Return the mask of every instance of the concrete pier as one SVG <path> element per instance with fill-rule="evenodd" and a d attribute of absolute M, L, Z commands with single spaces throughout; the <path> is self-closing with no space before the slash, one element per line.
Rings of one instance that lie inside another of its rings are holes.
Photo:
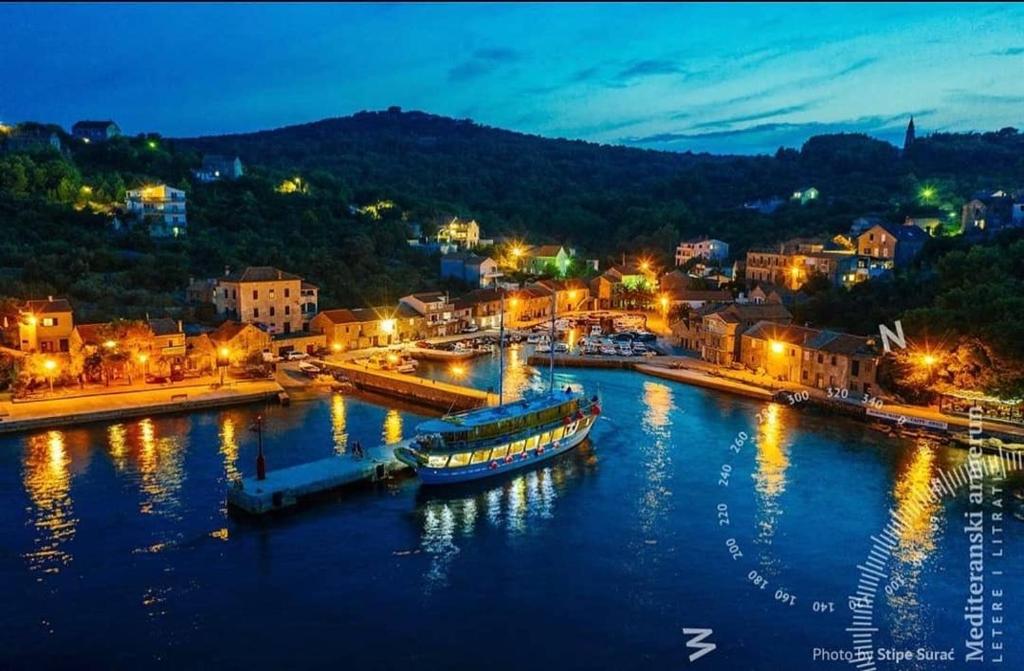
<path fill-rule="evenodd" d="M 358 459 L 349 454 L 335 456 L 282 469 L 269 471 L 263 481 L 252 477 L 235 481 L 227 492 L 227 502 L 232 509 L 251 515 L 261 515 L 295 506 L 307 499 L 333 491 L 355 483 L 380 481 L 395 473 L 408 469 L 406 465 L 396 459 L 394 455 L 394 445 L 383 445 L 366 449 L 366 456 Z"/>
<path fill-rule="evenodd" d="M 497 395 L 471 388 L 395 372 L 380 370 L 357 364 L 323 361 L 323 365 L 342 373 L 358 388 L 416 403 L 445 411 L 454 411 L 474 409 L 497 404 Z"/>

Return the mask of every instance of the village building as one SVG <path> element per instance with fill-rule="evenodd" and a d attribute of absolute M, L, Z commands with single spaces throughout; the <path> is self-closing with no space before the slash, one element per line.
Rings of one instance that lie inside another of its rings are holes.
<path fill-rule="evenodd" d="M 72 307 L 66 299 L 56 299 L 49 297 L 45 300 L 28 300 L 20 311 L 18 324 L 19 338 L 19 349 L 25 352 L 66 353 L 71 351 L 75 337 L 75 327 Z"/>
<path fill-rule="evenodd" d="M 454 313 L 454 305 L 449 299 L 448 295 L 443 292 L 421 292 L 402 297 L 399 302 L 416 312 L 423 320 L 423 326 L 426 336 L 431 337 L 443 336 L 456 334 L 460 329 L 458 321 Z"/>
<path fill-rule="evenodd" d="M 894 267 L 906 267 L 919 254 L 928 236 L 923 230 L 915 226 L 911 226 L 882 223 L 869 228 L 857 237 L 857 253 L 861 256 L 878 261 L 891 261 Z"/>
<path fill-rule="evenodd" d="M 681 242 L 678 246 L 675 253 L 675 266 L 681 266 L 695 258 L 699 258 L 720 263 L 729 257 L 729 245 L 721 240 L 705 237 L 695 238 Z"/>
<path fill-rule="evenodd" d="M 4 152 L 27 152 L 62 151 L 63 147 L 59 134 L 45 127 L 33 126 L 20 126 L 12 128 L 0 133 L 0 149 Z"/>
<path fill-rule="evenodd" d="M 110 120 L 95 121 L 87 120 L 83 120 L 75 123 L 72 127 L 72 137 L 85 143 L 96 142 L 103 142 L 120 135 L 121 131 L 118 125 L 114 122 Z"/>
<path fill-rule="evenodd" d="M 863 337 L 837 332 L 762 321 L 743 333 L 741 342 L 742 362 L 750 369 L 763 372 L 775 379 L 815 387 L 822 390 L 831 389 L 867 394 L 875 391 L 879 357 L 871 341 Z"/>
<path fill-rule="evenodd" d="M 244 175 L 243 164 L 238 156 L 227 156 L 216 154 L 206 154 L 203 158 L 201 167 L 193 170 L 193 174 L 197 181 L 208 183 L 221 180 L 236 180 Z"/>
<path fill-rule="evenodd" d="M 147 225 L 151 237 L 179 237 L 187 233 L 186 195 L 184 191 L 170 187 L 164 184 L 159 184 L 127 190 L 125 202 L 127 215 Z"/>
<path fill-rule="evenodd" d="M 211 355 L 217 358 L 215 365 L 238 365 L 244 363 L 256 354 L 262 354 L 270 351 L 271 335 L 253 323 L 240 323 L 229 319 L 207 335 L 212 344 L 213 348 Z"/>
<path fill-rule="evenodd" d="M 589 286 L 580 280 L 568 280 L 544 279 L 535 283 L 549 292 L 553 292 L 555 296 L 555 306 L 556 314 L 560 315 L 585 309 L 589 304 L 590 295 Z"/>
<path fill-rule="evenodd" d="M 526 249 L 523 255 L 525 262 L 525 269 L 532 274 L 540 275 L 552 273 L 560 277 L 565 276 L 572 262 L 573 255 L 571 251 L 560 245 L 542 245 Z"/>
<path fill-rule="evenodd" d="M 729 365 L 740 358 L 741 335 L 757 322 L 766 321 L 786 325 L 792 322 L 792 315 L 783 305 L 776 303 L 754 304 L 734 304 L 712 310 L 702 316 L 699 335 L 700 355 L 702 359 L 720 365 Z"/>
<path fill-rule="evenodd" d="M 459 280 L 474 287 L 486 287 L 495 284 L 503 274 L 499 272 L 497 262 L 489 257 L 482 257 L 467 253 L 454 253 L 442 256 L 440 263 L 440 273 L 442 278 L 451 278 Z"/>
<path fill-rule="evenodd" d="M 445 246 L 452 246 L 457 249 L 468 250 L 477 247 L 480 243 L 480 226 L 475 220 L 456 217 L 445 217 L 438 229 L 436 237 L 438 245 Z"/>
<path fill-rule="evenodd" d="M 812 186 L 808 186 L 795 190 L 790 198 L 792 201 L 796 201 L 803 205 L 816 200 L 820 197 L 820 193 L 818 189 Z"/>
<path fill-rule="evenodd" d="M 152 334 L 151 357 L 165 372 L 173 377 L 183 374 L 185 366 L 186 352 L 186 337 L 181 322 L 170 318 L 157 318 L 146 321 Z"/>
<path fill-rule="evenodd" d="M 483 329 L 500 328 L 503 289 L 485 288 L 472 291 L 456 300 L 455 304 L 456 309 L 463 312 L 463 324 L 472 325 Z"/>
<path fill-rule="evenodd" d="M 218 315 L 224 318 L 249 323 L 264 324 L 269 334 L 290 333 L 304 330 L 317 308 L 317 287 L 303 281 L 301 277 L 269 266 L 246 267 L 242 272 L 229 273 L 217 279 L 213 295 L 213 301 Z"/>

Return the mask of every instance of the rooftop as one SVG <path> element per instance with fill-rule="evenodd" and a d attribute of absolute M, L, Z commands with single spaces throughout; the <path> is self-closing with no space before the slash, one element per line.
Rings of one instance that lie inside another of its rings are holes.
<path fill-rule="evenodd" d="M 290 280 L 302 280 L 299 276 L 283 271 L 274 267 L 266 266 L 259 266 L 255 267 L 247 267 L 243 271 L 231 273 L 221 278 L 223 281 L 234 282 L 260 282 Z"/>
<path fill-rule="evenodd" d="M 55 299 L 50 298 L 45 300 L 32 300 L 26 301 L 24 311 L 36 314 L 43 314 L 67 312 L 72 312 L 72 308 L 69 302 L 65 299 Z"/>

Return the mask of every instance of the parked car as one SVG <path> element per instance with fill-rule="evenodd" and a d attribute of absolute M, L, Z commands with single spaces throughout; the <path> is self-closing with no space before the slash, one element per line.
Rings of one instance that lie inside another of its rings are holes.
<path fill-rule="evenodd" d="M 301 361 L 310 357 L 306 352 L 298 351 L 289 351 L 285 356 L 286 360 L 291 361 Z"/>
<path fill-rule="evenodd" d="M 479 331 L 479 326 L 475 324 L 469 324 L 462 329 L 462 333 L 474 333 Z"/>
<path fill-rule="evenodd" d="M 428 342 L 424 340 L 423 340 L 416 342 L 416 347 L 423 349 L 428 349 L 432 348 L 432 345 Z"/>

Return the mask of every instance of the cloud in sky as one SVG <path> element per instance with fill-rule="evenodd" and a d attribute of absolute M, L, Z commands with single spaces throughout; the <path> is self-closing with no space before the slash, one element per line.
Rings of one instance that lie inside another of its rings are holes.
<path fill-rule="evenodd" d="M 779 4 L 491 4 L 189 4 L 58 5 L 0 3 L 0 121 L 41 120 L 69 126 L 80 118 L 115 118 L 126 132 L 158 131 L 171 137 L 250 131 L 396 105 L 455 117 L 470 112 L 479 123 L 526 132 L 608 142 L 642 139 L 671 150 L 699 142 L 705 149 L 723 152 L 772 151 L 780 143 L 798 147 L 810 133 L 844 129 L 886 136 L 896 128 L 857 120 L 886 118 L 910 109 L 935 109 L 918 131 L 990 129 L 1019 124 L 1024 78 L 1005 76 L 1005 67 L 1024 55 L 1019 32 L 1024 10 L 1015 5 Z M 174 104 L 148 93 L 171 82 Z M 125 64 L 146 63 L 129 77 Z"/>
<path fill-rule="evenodd" d="M 520 60 L 522 56 L 518 51 L 508 48 L 498 47 L 475 49 L 470 58 L 450 68 L 448 72 L 448 80 L 455 82 L 460 82 L 476 78 L 489 73 L 505 64 L 512 63 Z"/>

